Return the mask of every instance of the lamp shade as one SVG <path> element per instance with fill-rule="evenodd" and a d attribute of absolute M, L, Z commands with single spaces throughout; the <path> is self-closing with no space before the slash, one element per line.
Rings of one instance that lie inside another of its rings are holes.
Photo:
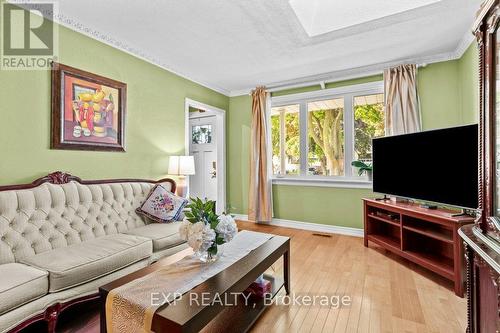
<path fill-rule="evenodd" d="M 192 156 L 170 156 L 169 161 L 168 174 L 173 175 L 195 175 L 195 170 L 194 157 Z"/>

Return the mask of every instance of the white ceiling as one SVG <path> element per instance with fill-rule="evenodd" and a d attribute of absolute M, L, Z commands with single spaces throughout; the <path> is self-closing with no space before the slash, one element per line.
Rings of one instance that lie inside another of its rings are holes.
<path fill-rule="evenodd" d="M 307 34 L 287 0 L 152 0 L 148 1 L 100 0 L 70 1 L 60 0 L 58 22 L 136 55 L 185 77 L 228 95 L 241 94 L 258 85 L 274 86 L 305 81 L 313 78 L 333 80 L 408 61 L 420 63 L 451 59 L 459 56 L 472 40 L 470 30 L 475 14 L 482 0 L 444 0 L 421 6 L 433 0 L 418 0 L 418 8 L 402 11 L 394 3 L 402 1 L 408 5 L 408 0 L 376 0 L 387 5 L 386 17 L 380 18 L 383 14 L 379 7 L 374 17 L 369 15 L 374 10 L 369 4 L 371 0 L 362 0 L 368 6 L 360 6 L 361 1 L 342 1 L 347 7 L 343 13 L 350 13 L 370 21 L 358 25 L 356 20 L 348 21 L 354 25 L 313 37 Z M 343 20 L 337 28 L 345 26 L 347 21 Z M 336 12 L 328 13 L 335 20 Z"/>

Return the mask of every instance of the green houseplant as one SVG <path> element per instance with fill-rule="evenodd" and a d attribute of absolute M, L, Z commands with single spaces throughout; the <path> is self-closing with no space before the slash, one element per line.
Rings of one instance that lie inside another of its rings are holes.
<path fill-rule="evenodd" d="M 212 262 L 216 260 L 220 254 L 219 246 L 232 240 L 238 231 L 234 218 L 230 215 L 226 214 L 217 215 L 215 212 L 215 201 L 207 200 L 204 201 L 198 198 L 190 198 L 190 204 L 185 206 L 191 210 L 186 212 L 184 221 L 180 224 L 179 233 L 181 238 L 187 241 L 201 261 L 208 262 Z"/>
<path fill-rule="evenodd" d="M 372 164 L 368 164 L 362 161 L 358 160 L 354 161 L 352 161 L 351 165 L 354 167 L 358 168 L 358 175 L 361 176 L 365 173 L 367 174 L 368 178 L 371 182 L 372 178 L 373 167 Z"/>

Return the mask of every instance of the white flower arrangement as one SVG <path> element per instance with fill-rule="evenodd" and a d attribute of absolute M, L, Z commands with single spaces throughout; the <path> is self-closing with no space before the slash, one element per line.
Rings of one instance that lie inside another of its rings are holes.
<path fill-rule="evenodd" d="M 219 235 L 219 236 L 223 238 L 224 242 L 230 242 L 238 232 L 238 229 L 234 219 L 231 215 L 229 215 L 221 214 L 218 219 L 219 223 L 217 225 L 215 230 Z"/>
<path fill-rule="evenodd" d="M 217 247 L 232 240 L 238 232 L 238 228 L 234 219 L 231 215 L 223 214 L 219 216 L 214 212 L 215 201 L 207 201 L 203 202 L 200 198 L 195 199 L 191 199 L 192 203 L 186 207 L 192 210 L 185 213 L 186 217 L 180 225 L 179 230 L 180 238 L 187 241 L 189 246 L 197 253 L 208 253 L 209 259 L 218 254 Z"/>
<path fill-rule="evenodd" d="M 213 244 L 216 238 L 216 232 L 207 225 L 202 222 L 198 222 L 193 224 L 188 221 L 191 225 L 189 229 L 190 231 L 187 240 L 189 246 L 192 247 L 195 252 L 204 252 L 208 250 Z"/>

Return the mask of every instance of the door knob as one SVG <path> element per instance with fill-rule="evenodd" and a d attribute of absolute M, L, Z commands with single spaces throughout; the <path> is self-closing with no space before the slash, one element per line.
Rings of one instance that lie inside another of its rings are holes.
<path fill-rule="evenodd" d="M 210 174 L 212 179 L 216 178 L 216 161 L 213 161 L 212 164 L 213 171 Z"/>

